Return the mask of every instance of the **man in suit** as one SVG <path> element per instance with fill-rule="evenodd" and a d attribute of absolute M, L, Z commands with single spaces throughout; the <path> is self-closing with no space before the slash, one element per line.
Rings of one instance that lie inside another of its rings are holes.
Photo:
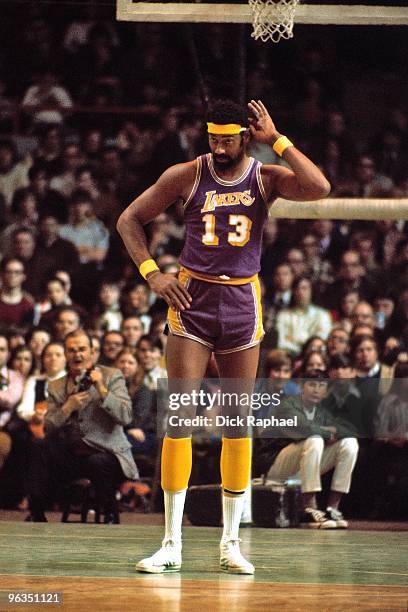
<path fill-rule="evenodd" d="M 44 513 L 49 493 L 80 476 L 88 477 L 95 487 L 97 502 L 103 509 L 106 523 L 118 522 L 115 495 L 118 484 L 125 479 L 136 479 L 138 474 L 123 427 L 132 421 L 132 407 L 123 376 L 118 370 L 102 366 L 92 366 L 92 341 L 84 330 L 78 329 L 66 335 L 64 342 L 68 374 L 49 384 L 48 410 L 45 418 L 46 438 L 35 445 L 29 463 L 28 485 L 31 517 L 33 521 L 42 522 L 47 521 Z"/>

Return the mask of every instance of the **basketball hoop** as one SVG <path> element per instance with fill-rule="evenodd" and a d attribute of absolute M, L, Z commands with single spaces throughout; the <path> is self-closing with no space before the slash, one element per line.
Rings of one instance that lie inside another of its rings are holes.
<path fill-rule="evenodd" d="M 276 44 L 282 39 L 289 39 L 293 37 L 293 28 L 295 13 L 299 0 L 248 0 L 253 13 L 253 31 L 251 35 L 257 40 L 260 39 L 264 42 L 270 40 Z"/>

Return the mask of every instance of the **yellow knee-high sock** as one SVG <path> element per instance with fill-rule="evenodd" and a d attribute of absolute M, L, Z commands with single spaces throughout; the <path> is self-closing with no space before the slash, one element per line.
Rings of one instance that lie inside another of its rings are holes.
<path fill-rule="evenodd" d="M 251 438 L 238 438 L 236 439 L 224 437 L 222 443 L 221 461 L 220 465 L 221 471 L 222 486 L 225 494 L 235 495 L 244 492 L 248 484 L 250 478 L 251 456 Z"/>
<path fill-rule="evenodd" d="M 164 491 L 177 492 L 187 488 L 191 472 L 192 462 L 192 445 L 191 438 L 173 438 L 165 437 L 163 443 L 161 461 L 161 483 Z"/>

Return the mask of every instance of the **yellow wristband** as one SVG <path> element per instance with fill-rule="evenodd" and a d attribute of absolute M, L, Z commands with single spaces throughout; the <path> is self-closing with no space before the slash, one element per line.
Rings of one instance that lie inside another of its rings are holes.
<path fill-rule="evenodd" d="M 156 263 L 153 259 L 148 259 L 141 263 L 139 267 L 139 271 L 143 278 L 146 280 L 148 274 L 154 271 L 159 271 L 159 268 Z"/>
<path fill-rule="evenodd" d="M 285 136 L 280 136 L 275 142 L 273 146 L 273 150 L 281 157 L 282 157 L 284 151 L 289 147 L 293 147 L 295 145 Z"/>

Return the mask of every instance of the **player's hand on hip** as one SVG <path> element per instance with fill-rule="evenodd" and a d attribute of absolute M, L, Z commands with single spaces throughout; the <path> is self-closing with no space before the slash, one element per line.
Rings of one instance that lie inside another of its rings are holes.
<path fill-rule="evenodd" d="M 186 289 L 173 274 L 156 272 L 147 278 L 147 281 L 152 291 L 164 299 L 168 305 L 176 310 L 182 310 L 189 309 L 192 300 L 191 296 Z"/>
<path fill-rule="evenodd" d="M 268 144 L 272 146 L 281 135 L 277 130 L 273 121 L 263 103 L 260 101 L 251 100 L 247 105 L 253 116 L 248 118 L 250 131 L 253 138 L 258 142 Z"/>

